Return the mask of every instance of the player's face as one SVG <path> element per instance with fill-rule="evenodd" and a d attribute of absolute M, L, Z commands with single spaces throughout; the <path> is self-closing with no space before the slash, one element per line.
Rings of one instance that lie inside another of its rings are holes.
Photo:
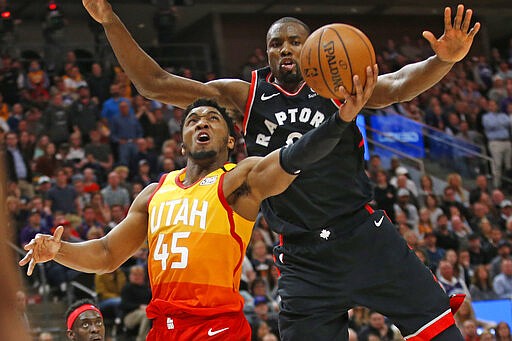
<path fill-rule="evenodd" d="M 98 312 L 91 310 L 87 310 L 78 316 L 73 325 L 72 331 L 68 331 L 68 339 L 76 341 L 100 341 L 104 340 L 105 334 L 105 329 L 102 316 Z"/>
<path fill-rule="evenodd" d="M 302 81 L 302 76 L 300 72 L 299 63 L 300 52 L 307 37 L 308 33 L 302 25 L 292 22 L 282 23 L 271 26 L 267 34 L 267 53 L 270 67 L 273 75 L 279 83 L 296 83 Z"/>
<path fill-rule="evenodd" d="M 187 155 L 196 160 L 211 159 L 224 152 L 227 154 L 228 148 L 231 149 L 234 147 L 234 139 L 229 136 L 229 128 L 221 113 L 215 108 L 207 106 L 203 106 L 192 109 L 185 119 L 183 129 L 183 144 Z"/>

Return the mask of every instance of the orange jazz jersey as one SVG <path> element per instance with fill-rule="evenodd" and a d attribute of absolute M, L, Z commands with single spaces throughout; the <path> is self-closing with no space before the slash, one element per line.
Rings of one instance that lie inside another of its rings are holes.
<path fill-rule="evenodd" d="M 148 203 L 149 222 L 148 227 L 148 241 L 150 253 L 148 257 L 148 269 L 151 286 L 153 306 L 158 306 L 160 312 L 209 316 L 221 313 L 238 312 L 242 310 L 244 302 L 238 291 L 242 264 L 254 222 L 245 219 L 234 212 L 228 204 L 222 190 L 223 179 L 226 172 L 236 165 L 227 164 L 222 168 L 216 170 L 189 186 L 184 186 L 182 182 L 185 176 L 186 169 L 169 173 L 160 183 Z M 153 311 L 150 304 L 148 315 Z"/>

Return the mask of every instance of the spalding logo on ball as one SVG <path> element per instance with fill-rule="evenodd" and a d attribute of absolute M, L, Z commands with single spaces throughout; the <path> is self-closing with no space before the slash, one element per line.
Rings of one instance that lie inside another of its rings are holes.
<path fill-rule="evenodd" d="M 348 92 L 354 94 L 353 76 L 358 75 L 362 85 L 366 84 L 366 66 L 373 66 L 376 62 L 374 50 L 372 44 L 366 35 L 355 27 L 345 24 L 329 24 L 316 30 L 307 38 L 301 51 L 300 60 L 300 68 L 304 79 L 311 88 L 320 95 L 327 98 L 339 98 L 343 96 L 337 91 L 342 84 Z"/>

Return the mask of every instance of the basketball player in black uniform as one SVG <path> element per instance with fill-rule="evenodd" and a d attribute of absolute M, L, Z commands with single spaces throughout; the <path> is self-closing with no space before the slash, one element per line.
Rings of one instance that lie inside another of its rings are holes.
<path fill-rule="evenodd" d="M 335 150 L 309 170 L 303 172 L 286 192 L 265 202 L 262 207 L 270 226 L 281 235 L 282 244 L 275 249 L 276 262 L 281 272 L 279 283 L 282 300 L 279 322 L 282 340 L 347 340 L 347 311 L 354 305 L 368 306 L 391 318 L 408 340 L 464 340 L 455 325 L 447 297 L 428 271 L 410 250 L 382 211 L 375 212 L 366 204 L 372 199 L 369 181 L 364 171 L 362 137 L 354 122 L 343 133 Z M 295 18 L 283 18 L 272 24 L 267 34 L 268 67 L 254 73 L 251 83 L 235 79 L 221 79 L 203 83 L 169 74 L 141 50 L 106 0 L 83 0 L 84 5 L 92 17 L 102 25 L 121 65 L 142 95 L 184 108 L 198 97 L 214 98 L 226 107 L 245 113 L 243 126 L 249 155 L 264 155 L 299 138 L 302 134 L 316 127 L 335 111 L 341 103 L 320 97 L 304 83 L 298 65 L 300 50 L 310 31 L 305 24 Z M 472 12 L 459 5 L 452 24 L 451 9 L 446 8 L 444 13 L 445 33 L 437 40 L 431 32 L 423 33 L 436 55 L 421 62 L 408 65 L 395 73 L 380 75 L 367 107 L 376 108 L 411 99 L 436 83 L 459 61 L 466 55 L 480 26 L 478 22 L 470 29 Z M 376 77 L 377 68 L 369 69 L 368 77 Z"/>

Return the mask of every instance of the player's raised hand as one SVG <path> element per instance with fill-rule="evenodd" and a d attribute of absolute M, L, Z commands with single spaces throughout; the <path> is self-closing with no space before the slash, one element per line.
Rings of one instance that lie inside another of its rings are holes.
<path fill-rule="evenodd" d="M 28 251 L 23 259 L 18 262 L 21 267 L 28 263 L 27 275 L 31 276 L 36 264 L 48 261 L 54 259 L 61 247 L 61 238 L 64 230 L 63 226 L 58 226 L 53 235 L 38 234 L 23 248 Z"/>
<path fill-rule="evenodd" d="M 340 118 L 344 121 L 349 122 L 353 120 L 365 105 L 371 96 L 377 82 L 378 72 L 378 67 L 376 63 L 373 67 L 368 66 L 366 69 L 367 74 L 366 83 L 364 89 L 358 75 L 353 75 L 353 82 L 355 89 L 355 95 L 351 95 L 342 85 L 339 90 L 345 100 L 344 104 L 340 107 L 339 112 Z"/>
<path fill-rule="evenodd" d="M 114 13 L 112 7 L 108 1 L 104 0 L 82 0 L 83 5 L 90 15 L 94 19 L 101 24 L 107 24 L 113 21 Z"/>
<path fill-rule="evenodd" d="M 471 20 L 473 12 L 470 8 L 464 11 L 464 5 L 458 4 L 457 11 L 452 25 L 451 11 L 450 7 L 446 7 L 444 13 L 444 34 L 438 39 L 429 31 L 424 31 L 423 36 L 430 44 L 437 57 L 443 61 L 455 63 L 463 59 L 468 53 L 474 38 L 480 28 L 480 23 L 476 22 L 470 29 Z"/>

